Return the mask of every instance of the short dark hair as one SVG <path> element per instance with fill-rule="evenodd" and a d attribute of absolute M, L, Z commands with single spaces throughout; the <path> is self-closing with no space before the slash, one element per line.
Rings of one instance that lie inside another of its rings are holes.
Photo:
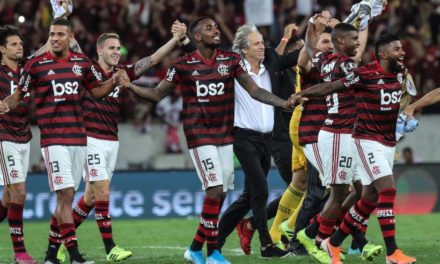
<path fill-rule="evenodd" d="M 323 32 L 320 33 L 326 33 L 331 34 L 333 30 L 333 28 L 327 26 L 327 28 L 326 26 Z"/>
<path fill-rule="evenodd" d="M 212 19 L 206 16 L 205 16 L 203 17 L 198 18 L 191 23 L 189 29 L 190 29 L 190 33 L 193 35 L 195 32 L 201 21 L 205 20 L 206 19 Z"/>
<path fill-rule="evenodd" d="M 347 33 L 353 31 L 358 32 L 358 31 L 353 25 L 346 23 L 338 23 L 333 29 L 331 35 L 333 43 L 337 38 L 341 38 L 342 37 Z"/>
<path fill-rule="evenodd" d="M 52 21 L 51 25 L 58 25 L 65 26 L 69 28 L 69 30 L 72 30 L 72 25 L 70 21 L 68 19 L 60 17 L 61 18 L 58 18 Z"/>
<path fill-rule="evenodd" d="M 5 25 L 7 26 L 0 27 L 0 46 L 5 46 L 7 41 L 7 38 L 11 36 L 18 36 L 23 42 L 24 40 L 24 39 L 22 35 L 21 35 L 19 31 L 16 27 L 9 25 Z"/>
<path fill-rule="evenodd" d="M 392 42 L 401 40 L 395 35 L 393 34 L 384 33 L 386 34 L 382 34 L 378 39 L 375 44 L 375 55 L 377 60 L 380 60 L 379 53 L 381 48 L 386 45 Z"/>
<path fill-rule="evenodd" d="M 116 39 L 120 40 L 120 38 L 118 34 L 114 33 L 104 33 L 100 35 L 97 40 L 97 45 L 96 43 L 97 47 L 103 46 L 101 45 L 108 39 Z"/>

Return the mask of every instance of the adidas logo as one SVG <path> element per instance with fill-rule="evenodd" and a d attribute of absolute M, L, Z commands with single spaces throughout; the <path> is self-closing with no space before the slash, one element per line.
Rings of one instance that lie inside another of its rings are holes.
<path fill-rule="evenodd" d="M 376 83 L 379 84 L 384 84 L 384 81 L 382 79 L 378 79 L 380 80 Z"/>
<path fill-rule="evenodd" d="M 53 75 L 56 73 L 52 70 L 49 70 L 47 74 L 48 75 Z"/>
<path fill-rule="evenodd" d="M 193 71 L 191 75 L 193 76 L 197 76 L 200 75 L 196 69 L 195 71 Z"/>

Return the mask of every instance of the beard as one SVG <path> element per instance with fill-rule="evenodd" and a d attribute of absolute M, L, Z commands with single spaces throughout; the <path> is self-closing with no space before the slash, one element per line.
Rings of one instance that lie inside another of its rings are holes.
<path fill-rule="evenodd" d="M 220 45 L 220 43 L 216 44 L 217 43 L 205 43 L 205 46 L 212 49 L 218 48 Z"/>
<path fill-rule="evenodd" d="M 402 63 L 397 60 L 398 59 L 392 58 L 390 59 L 389 60 L 389 69 L 391 73 L 398 73 L 403 71 L 403 67 Z"/>
<path fill-rule="evenodd" d="M 52 51 L 55 56 L 58 57 L 62 57 L 63 55 L 63 51 L 61 50 L 59 51 Z"/>

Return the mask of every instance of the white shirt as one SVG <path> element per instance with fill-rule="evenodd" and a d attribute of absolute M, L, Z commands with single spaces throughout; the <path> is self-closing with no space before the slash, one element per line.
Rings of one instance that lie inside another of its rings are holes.
<path fill-rule="evenodd" d="M 263 133 L 272 132 L 274 123 L 274 107 L 270 105 L 262 103 L 252 98 L 249 94 L 239 83 L 235 78 L 234 82 L 235 88 L 235 110 L 234 125 L 241 128 L 254 130 Z M 251 67 L 249 63 L 246 59 L 243 59 L 245 65 L 248 73 L 258 86 L 272 93 L 272 90 L 269 72 L 265 68 L 263 64 L 260 64 L 260 69 L 257 75 L 251 71 Z"/>

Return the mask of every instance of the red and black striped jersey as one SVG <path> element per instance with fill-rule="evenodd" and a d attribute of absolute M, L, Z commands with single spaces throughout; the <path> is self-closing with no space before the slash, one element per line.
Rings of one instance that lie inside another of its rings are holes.
<path fill-rule="evenodd" d="M 49 51 L 28 61 L 25 66 L 20 81 L 18 89 L 27 93 L 32 89 L 35 90 L 34 99 L 36 107 L 36 116 L 41 135 L 40 143 L 42 147 L 53 145 L 87 145 L 86 137 L 81 99 L 84 94 L 84 88 L 91 89 L 98 85 L 102 80 L 92 63 L 85 55 L 71 52 L 66 59 L 55 58 Z"/>
<path fill-rule="evenodd" d="M 404 69 L 398 73 L 389 73 L 384 70 L 377 61 L 355 70 L 353 75 L 343 79 L 344 85 L 355 91 L 357 115 L 357 120 L 354 127 L 353 134 L 354 138 L 373 140 L 388 146 L 394 146 L 396 143 L 395 133 L 396 129 L 396 122 L 400 107 L 400 102 L 402 94 L 402 84 L 404 77 Z"/>
<path fill-rule="evenodd" d="M 83 99 L 84 120 L 87 136 L 100 139 L 118 141 L 118 130 L 117 121 L 119 116 L 120 108 L 119 95 L 120 91 L 120 87 L 115 87 L 115 89 L 106 97 L 102 99 L 97 99 L 87 90 L 85 96 Z M 99 64 L 95 62 L 94 66 L 98 73 L 104 81 L 110 79 L 112 75 L 120 69 L 124 69 L 127 73 L 131 81 L 135 79 L 134 65 L 119 66 L 115 67 L 113 71 L 107 73 L 101 68 Z"/>
<path fill-rule="evenodd" d="M 322 129 L 334 133 L 352 133 L 352 131 L 356 118 L 354 91 L 349 89 L 328 95 L 325 98 L 327 106 L 327 116 L 324 122 Z M 322 81 L 326 82 L 330 82 L 338 80 L 350 75 L 357 66 L 357 64 L 349 57 L 340 53 L 322 52 L 317 52 L 311 61 L 320 72 Z"/>
<path fill-rule="evenodd" d="M 183 97 L 183 107 L 182 116 L 185 134 L 189 148 L 205 145 L 221 145 L 228 144 L 233 142 L 234 109 L 234 77 L 241 75 L 245 72 L 243 63 L 238 54 L 232 52 L 228 52 L 216 49 L 214 54 L 211 60 L 207 60 L 196 51 L 182 57 L 176 59 L 170 68 L 167 73 L 166 80 L 180 85 L 180 89 Z"/>
<path fill-rule="evenodd" d="M 303 104 L 302 111 L 299 128 L 299 143 L 302 147 L 307 144 L 316 143 L 318 139 L 318 135 L 321 128 L 327 115 L 327 108 L 325 100 L 323 97 L 310 97 L 308 101 Z M 320 83 L 320 73 L 316 69 L 316 67 L 312 67 L 312 69 L 306 74 L 301 76 L 301 90 L 306 90 L 316 84 Z"/>
<path fill-rule="evenodd" d="M 28 142 L 33 137 L 30 130 L 29 111 L 28 112 L 30 98 L 28 93 L 26 95 L 16 108 L 12 111 L 1 116 L 0 129 L 0 141 L 8 141 L 22 143 Z M 17 89 L 20 75 L 22 70 L 20 66 L 16 71 L 4 64 L 0 64 L 0 100 L 2 100 L 13 93 Z"/>

